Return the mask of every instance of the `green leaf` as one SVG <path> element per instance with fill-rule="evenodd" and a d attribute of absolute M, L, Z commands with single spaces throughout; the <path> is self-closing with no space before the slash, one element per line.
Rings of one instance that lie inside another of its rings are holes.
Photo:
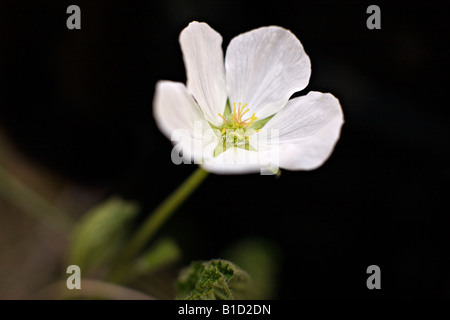
<path fill-rule="evenodd" d="M 175 241 L 169 238 L 164 238 L 155 243 L 151 248 L 142 255 L 134 265 L 132 271 L 133 275 L 138 275 L 150 273 L 160 269 L 178 260 L 181 255 L 181 251 Z"/>
<path fill-rule="evenodd" d="M 243 299 L 250 285 L 250 278 L 247 273 L 229 261 L 223 260 L 213 260 L 205 262 L 199 261 L 193 263 L 188 267 L 182 270 L 176 284 L 177 294 L 177 299 L 188 300 L 226 300 Z"/>
<path fill-rule="evenodd" d="M 128 202 L 116 197 L 112 197 L 91 209 L 84 215 L 75 228 L 72 236 L 69 251 L 68 263 L 78 265 L 84 273 L 108 264 L 117 253 L 121 246 L 133 218 L 135 218 L 139 210 L 138 204 L 132 202 Z"/>

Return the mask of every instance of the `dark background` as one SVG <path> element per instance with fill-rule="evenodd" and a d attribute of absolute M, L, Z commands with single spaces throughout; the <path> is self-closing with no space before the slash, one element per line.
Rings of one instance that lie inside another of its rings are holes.
<path fill-rule="evenodd" d="M 280 178 L 256 175 L 234 176 L 210 176 L 161 232 L 175 236 L 184 251 L 183 266 L 192 260 L 217 258 L 229 245 L 249 236 L 266 237 L 280 249 L 280 271 L 278 298 L 450 298 L 450 237 L 448 233 L 448 199 L 450 183 L 448 118 L 450 114 L 446 96 L 448 49 L 448 2 L 411 3 L 375 1 L 266 1 L 252 2 L 222 0 L 212 1 L 170 0 L 158 1 L 0 1 L 0 125 L 26 155 L 60 175 L 87 186 L 106 186 L 111 193 L 140 201 L 147 213 L 193 171 L 193 165 L 175 166 L 170 159 L 171 144 L 156 128 L 152 115 L 152 99 L 156 80 L 163 79 L 185 82 L 184 68 L 178 42 L 179 32 L 192 20 L 205 21 L 224 37 L 224 50 L 231 39 L 240 33 L 265 25 L 279 25 L 289 29 L 299 38 L 312 61 L 312 78 L 302 95 L 311 90 L 332 93 L 341 100 L 346 122 L 334 153 L 324 166 L 312 172 L 283 172 Z M 82 12 L 82 30 L 68 30 L 66 9 L 69 4 L 79 4 Z M 372 3 L 381 7 L 381 30 L 366 29 L 367 8 Z M 366 289 L 367 267 L 373 264 L 381 266 L 381 290 Z"/>

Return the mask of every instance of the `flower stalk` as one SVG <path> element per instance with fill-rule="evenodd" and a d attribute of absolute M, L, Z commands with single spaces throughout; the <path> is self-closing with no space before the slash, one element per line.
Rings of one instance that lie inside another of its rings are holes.
<path fill-rule="evenodd" d="M 110 279 L 116 282 L 120 282 L 123 281 L 126 270 L 130 261 L 134 259 L 142 250 L 155 234 L 180 206 L 197 188 L 204 180 L 208 176 L 208 172 L 200 167 L 195 171 L 171 194 L 152 212 L 144 223 L 140 227 L 125 247 L 115 264 L 110 275 Z"/>

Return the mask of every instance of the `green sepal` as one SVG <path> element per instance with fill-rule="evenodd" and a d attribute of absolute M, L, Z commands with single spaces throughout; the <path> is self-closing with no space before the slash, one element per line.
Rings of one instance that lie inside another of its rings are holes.
<path fill-rule="evenodd" d="M 214 151 L 214 157 L 217 157 L 218 156 L 225 151 L 224 144 L 222 141 L 220 141 Z"/>
<path fill-rule="evenodd" d="M 220 130 L 217 126 L 216 126 L 209 122 L 208 122 L 212 129 L 217 130 L 221 131 Z"/>
<path fill-rule="evenodd" d="M 230 114 L 231 116 L 231 108 L 230 103 L 228 98 L 227 101 L 223 115 L 226 119 Z"/>
<path fill-rule="evenodd" d="M 236 147 L 244 150 L 251 151 L 256 151 L 258 150 L 253 147 L 247 142 L 244 144 L 240 144 L 236 145 Z"/>
<path fill-rule="evenodd" d="M 273 118 L 275 114 L 272 115 L 267 117 L 266 118 L 255 121 L 250 127 L 250 128 L 248 129 L 259 130 L 264 127 L 269 120 Z"/>

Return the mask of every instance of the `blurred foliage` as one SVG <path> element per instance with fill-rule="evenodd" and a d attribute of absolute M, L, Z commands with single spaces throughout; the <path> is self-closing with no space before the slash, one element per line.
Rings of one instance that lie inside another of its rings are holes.
<path fill-rule="evenodd" d="M 246 295 L 246 299 L 253 299 L 257 300 L 272 299 L 276 296 L 280 261 L 278 248 L 272 243 L 265 239 L 257 238 L 242 240 L 230 248 L 225 254 L 226 257 L 233 261 L 248 272 L 252 279 L 252 285 L 249 291 Z"/>
<path fill-rule="evenodd" d="M 116 197 L 112 197 L 96 206 L 87 212 L 75 228 L 70 244 L 68 263 L 78 265 L 84 272 L 88 272 L 110 263 L 120 249 L 124 241 L 130 226 L 130 222 L 136 217 L 139 211 L 139 207 L 136 203 L 126 201 Z"/>
<path fill-rule="evenodd" d="M 198 261 L 191 263 L 190 266 L 182 270 L 176 284 L 177 294 L 177 299 L 190 300 L 227 300 L 242 299 L 246 298 L 246 294 L 250 286 L 250 278 L 248 274 L 231 262 L 224 260 L 213 260 L 205 262 Z"/>
<path fill-rule="evenodd" d="M 62 224 L 71 220 L 64 213 L 60 212 L 38 194 L 0 167 L 0 191 L 11 201 L 43 221 L 52 221 L 59 217 L 68 218 L 60 223 L 55 223 L 55 229 L 60 231 L 64 235 L 70 234 L 67 263 L 78 265 L 85 275 L 92 275 L 96 278 L 103 278 L 115 263 L 131 233 L 131 227 L 140 210 L 139 205 L 135 202 L 124 200 L 118 197 L 112 197 L 100 203 L 86 212 L 72 229 L 69 224 Z M 273 296 L 274 288 L 275 259 L 271 247 L 260 241 L 246 241 L 231 249 L 227 256 L 244 268 L 248 273 L 235 264 L 225 260 L 213 260 L 206 262 L 194 262 L 180 273 L 176 286 L 178 299 L 205 300 L 254 299 L 265 299 Z M 152 275 L 168 267 L 181 257 L 181 250 L 172 238 L 163 238 L 154 242 L 143 254 L 123 265 L 123 281 L 137 280 L 142 276 Z M 98 280 L 84 279 L 85 286 L 83 298 L 108 297 L 118 297 L 126 291 L 126 296 L 136 294 L 126 288 Z M 51 292 L 53 285 L 44 292 L 53 297 L 60 297 L 59 291 Z M 153 298 L 141 294 L 139 298 Z M 22 202 L 25 197 L 30 202 Z M 66 230 L 73 229 L 71 234 Z"/>
<path fill-rule="evenodd" d="M 156 271 L 161 269 L 176 261 L 180 258 L 181 254 L 180 249 L 174 240 L 169 238 L 163 238 L 155 243 L 152 247 L 141 256 L 133 266 L 132 271 L 133 275 L 139 275 L 148 273 Z"/>
<path fill-rule="evenodd" d="M 70 230 L 73 224 L 73 222 L 70 217 L 47 200 L 40 194 L 5 168 L 4 168 L 0 162 L 0 196 L 16 206 L 35 219 L 54 231 L 63 236 L 67 235 L 68 230 Z"/>

